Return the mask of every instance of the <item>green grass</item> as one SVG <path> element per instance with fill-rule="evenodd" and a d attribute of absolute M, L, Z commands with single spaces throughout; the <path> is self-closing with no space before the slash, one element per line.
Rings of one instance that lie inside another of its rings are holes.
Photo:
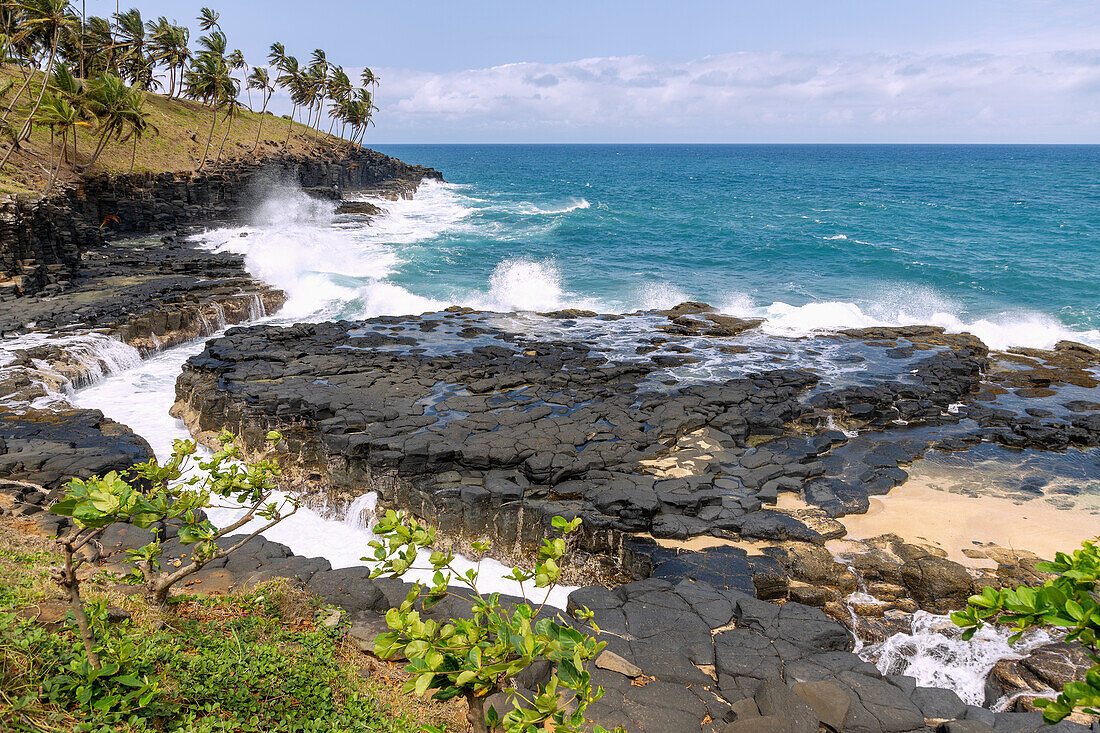
<path fill-rule="evenodd" d="M 316 621 L 329 613 L 315 598 L 285 581 L 264 585 L 245 594 L 228 596 L 179 596 L 168 613 L 158 613 L 137 596 L 123 596 L 103 579 L 84 583 L 106 674 L 96 676 L 86 662 L 83 649 L 69 616 L 56 631 L 17 615 L 21 608 L 59 602 L 48 568 L 61 560 L 41 538 L 27 537 L 6 523 L 0 526 L 0 732 L 95 731 L 199 733 L 222 731 L 290 733 L 301 731 L 374 731 L 392 733 L 420 730 L 425 724 L 456 729 L 462 713 L 456 707 L 410 701 L 399 693 L 400 682 L 385 663 L 372 662 L 343 637 L 346 628 L 329 629 Z M 123 604 L 132 616 L 127 622 L 107 623 L 106 603 Z"/>
<path fill-rule="evenodd" d="M 215 111 L 194 101 L 183 99 L 168 99 L 164 94 L 146 93 L 145 108 L 157 133 L 149 133 L 138 140 L 134 172 L 193 172 L 201 160 Z M 234 120 L 222 152 L 222 163 L 235 159 L 250 159 L 283 153 L 289 128 L 292 137 L 285 151 L 291 154 L 313 155 L 344 143 L 338 138 L 315 130 L 301 123 L 268 114 L 262 116 L 243 108 Z M 46 128 L 35 128 L 30 138 L 0 172 L 0 193 L 41 193 L 49 179 L 44 170 L 50 159 L 50 134 Z M 109 145 L 88 173 L 125 173 L 130 171 L 132 144 L 127 142 Z M 89 161 L 95 145 L 95 126 L 79 128 L 77 163 L 83 165 Z M 227 122 L 223 113 L 218 113 L 208 159 L 213 162 L 227 129 Z M 0 84 L 7 78 L 17 82 L 15 90 L 22 84 L 23 77 L 17 65 L 0 66 Z M 33 80 L 20 105 L 38 97 L 39 82 Z M 78 173 L 69 166 L 63 166 L 60 177 L 62 181 L 75 181 Z M 1 100 L 6 108 L 14 94 L 13 89 Z M 15 121 L 19 127 L 25 116 L 16 109 Z M 321 125 L 327 130 L 330 120 L 325 116 Z M 0 144 L 0 155 L 8 148 L 5 142 Z M 247 105 L 247 96 L 242 92 L 240 102 Z M 60 154 L 59 142 L 55 147 L 55 154 Z"/>

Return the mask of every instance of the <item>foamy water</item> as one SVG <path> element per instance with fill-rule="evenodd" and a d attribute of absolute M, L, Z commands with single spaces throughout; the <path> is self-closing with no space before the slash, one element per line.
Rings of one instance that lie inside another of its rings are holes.
<path fill-rule="evenodd" d="M 130 368 L 106 375 L 93 385 L 73 392 L 68 399 L 79 407 L 99 410 L 146 438 L 159 459 L 164 460 L 170 455 L 173 441 L 190 438 L 184 423 L 168 415 L 174 400 L 174 383 L 185 361 L 203 350 L 205 341 L 198 340 L 160 353 Z M 263 532 L 267 539 L 285 544 L 297 555 L 326 558 L 335 568 L 372 565 L 361 558 L 371 553 L 369 542 L 378 538 L 370 529 L 371 523 L 362 512 L 375 506 L 374 494 L 365 494 L 350 507 L 334 507 L 320 510 L 304 507 L 277 525 Z M 522 591 L 517 582 L 504 579 L 512 568 L 488 558 L 480 563 L 478 587 L 480 591 L 520 595 Z M 532 601 L 564 608 L 572 586 L 561 586 L 550 592 L 527 590 Z M 211 520 L 221 527 L 243 517 L 243 508 L 230 504 L 210 511 Z M 403 578 L 410 582 L 431 582 L 432 573 L 425 554 Z M 460 572 L 479 567 L 476 563 L 459 556 L 454 564 Z M 237 532 L 254 532 L 266 523 L 255 519 Z M 273 323 L 287 323 L 282 317 L 265 319 Z M 287 495 L 277 492 L 274 500 L 282 503 Z M 205 449 L 200 449 L 202 455 L 210 455 Z"/>
<path fill-rule="evenodd" d="M 1019 346 L 1050 348 L 1063 339 L 1100 345 L 1100 329 L 1069 328 L 1054 315 L 1020 307 L 974 316 L 959 300 L 925 284 L 869 282 L 857 300 L 814 299 L 801 303 L 769 298 L 757 288 L 732 292 L 691 283 L 690 252 L 675 252 L 683 262 L 656 276 L 639 269 L 637 282 L 620 284 L 598 277 L 603 244 L 595 240 L 581 270 L 568 250 L 546 245 L 603 211 L 582 197 L 539 203 L 488 197 L 468 186 L 425 181 L 413 199 L 374 201 L 387 212 L 366 225 L 362 217 L 336 216 L 334 203 L 314 200 L 297 190 L 277 190 L 256 209 L 248 226 L 214 230 L 196 238 L 210 248 L 244 254 L 250 272 L 289 293 L 282 315 L 297 320 L 355 319 L 394 314 L 415 314 L 458 305 L 499 312 L 544 311 L 571 308 L 615 313 L 667 308 L 686 300 L 702 300 L 731 315 L 764 319 L 764 333 L 797 336 L 848 328 L 926 324 L 974 334 L 995 350 Z M 847 234 L 824 237 L 836 245 L 849 246 Z"/>
<path fill-rule="evenodd" d="M 873 662 L 883 674 L 900 674 L 914 677 L 918 685 L 952 689 L 968 704 L 980 706 L 985 704 L 985 681 L 994 665 L 1000 660 L 1024 658 L 1032 650 L 1055 640 L 1042 630 L 1029 632 L 1016 644 L 1010 644 L 1011 629 L 985 625 L 969 642 L 961 640 L 962 630 L 945 617 L 919 611 L 913 614 L 911 632 L 895 634 L 880 644 L 861 650 L 861 656 Z M 995 701 L 991 701 L 993 709 L 1004 709 Z"/>

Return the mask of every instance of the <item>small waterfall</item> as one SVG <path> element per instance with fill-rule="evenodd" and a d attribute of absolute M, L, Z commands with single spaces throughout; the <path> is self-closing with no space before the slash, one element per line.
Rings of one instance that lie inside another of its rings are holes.
<path fill-rule="evenodd" d="M 212 306 L 215 312 L 217 328 L 220 329 L 224 329 L 227 325 L 227 320 L 224 308 L 220 302 L 216 301 L 212 301 Z"/>
<path fill-rule="evenodd" d="M 109 336 L 98 334 L 88 334 L 83 336 L 61 341 L 57 344 L 81 369 L 82 374 L 69 386 L 74 387 L 93 383 L 101 380 L 104 376 L 121 372 L 136 367 L 142 363 L 140 352 L 133 347 Z"/>
<path fill-rule="evenodd" d="M 858 430 L 847 430 L 840 427 L 836 420 L 834 415 L 830 413 L 826 417 L 825 427 L 830 430 L 836 430 L 842 432 L 847 438 L 853 438 L 858 436 Z"/>
<path fill-rule="evenodd" d="M 251 295 L 249 311 L 249 321 L 255 321 L 267 316 L 266 309 L 262 300 L 258 294 L 255 293 Z"/>
<path fill-rule="evenodd" d="M 378 498 L 377 492 L 371 491 L 357 498 L 350 503 L 346 511 L 343 524 L 354 529 L 369 530 L 373 524 L 374 514 Z"/>

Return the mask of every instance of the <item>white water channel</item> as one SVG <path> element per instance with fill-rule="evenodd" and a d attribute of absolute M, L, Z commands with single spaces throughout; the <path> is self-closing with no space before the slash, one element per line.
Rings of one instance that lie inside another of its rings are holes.
<path fill-rule="evenodd" d="M 190 438 L 185 425 L 168 414 L 174 400 L 175 381 L 185 360 L 202 351 L 205 341 L 200 340 L 157 354 L 134 367 L 108 375 L 91 386 L 76 390 L 70 401 L 82 408 L 97 409 L 146 438 L 160 460 L 171 454 L 173 440 Z M 370 553 L 369 542 L 378 538 L 370 529 L 376 498 L 373 493 L 365 493 L 349 506 L 320 511 L 302 506 L 294 515 L 262 533 L 267 539 L 285 544 L 297 555 L 326 558 L 335 568 L 371 565 L 360 558 Z M 504 578 L 512 569 L 488 557 L 480 563 L 478 587 L 480 591 L 520 595 L 519 583 Z M 533 602 L 546 602 L 564 609 L 568 595 L 575 587 L 556 587 L 548 596 L 526 587 Z M 244 513 L 239 507 L 226 507 L 210 511 L 211 519 L 217 526 L 232 523 Z M 430 582 L 432 571 L 416 569 L 427 564 L 426 559 L 403 576 L 405 580 Z M 454 564 L 460 572 L 476 567 L 476 563 L 459 556 Z M 258 520 L 240 529 L 243 533 L 258 528 L 264 523 Z"/>

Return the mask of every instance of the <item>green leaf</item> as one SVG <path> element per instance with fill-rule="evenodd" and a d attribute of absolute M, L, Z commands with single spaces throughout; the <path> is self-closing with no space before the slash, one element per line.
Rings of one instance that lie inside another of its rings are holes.
<path fill-rule="evenodd" d="M 416 680 L 414 687 L 415 693 L 419 696 L 423 696 L 429 688 L 435 677 L 434 672 L 424 672 Z"/>

